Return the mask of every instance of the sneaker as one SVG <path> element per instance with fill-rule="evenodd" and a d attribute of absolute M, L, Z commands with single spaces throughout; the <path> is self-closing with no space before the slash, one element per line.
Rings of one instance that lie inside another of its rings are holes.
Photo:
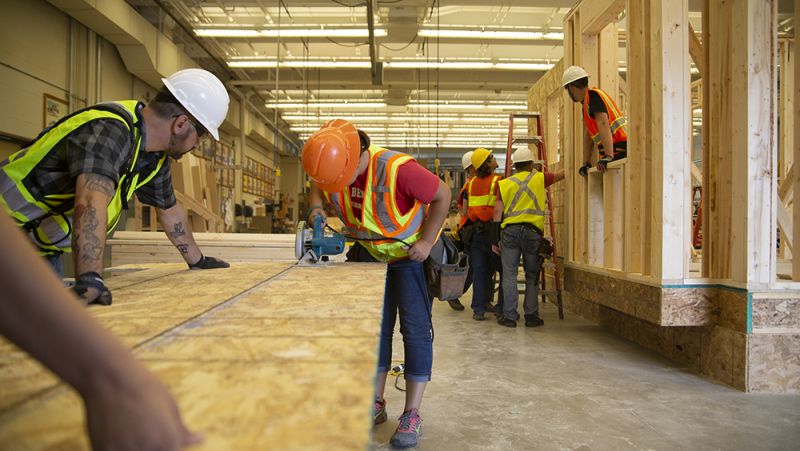
<path fill-rule="evenodd" d="M 528 327 L 537 327 L 542 326 L 544 325 L 544 321 L 537 315 L 525 315 L 525 326 Z"/>
<path fill-rule="evenodd" d="M 478 313 L 477 311 L 476 313 L 474 313 L 472 318 L 477 321 L 481 321 L 485 320 L 485 317 L 483 312 Z"/>
<path fill-rule="evenodd" d="M 403 449 L 415 447 L 418 442 L 418 438 L 421 433 L 422 420 L 418 413 L 418 409 L 411 409 L 399 417 L 400 422 L 396 431 L 391 438 L 390 443 L 394 448 L 399 448 Z"/>
<path fill-rule="evenodd" d="M 385 400 L 376 398 L 374 403 L 373 410 L 374 425 L 378 425 L 387 421 L 386 402 Z"/>
<path fill-rule="evenodd" d="M 465 308 L 463 304 L 461 303 L 459 299 L 455 299 L 451 300 L 447 300 L 447 302 L 452 309 L 456 311 L 463 311 Z"/>
<path fill-rule="evenodd" d="M 501 317 L 497 321 L 499 325 L 508 327 L 515 328 L 517 324 L 515 320 L 512 320 L 505 317 Z"/>

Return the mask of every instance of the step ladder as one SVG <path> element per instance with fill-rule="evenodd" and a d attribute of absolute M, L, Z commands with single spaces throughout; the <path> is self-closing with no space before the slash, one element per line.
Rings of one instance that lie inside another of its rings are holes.
<path fill-rule="evenodd" d="M 543 130 L 541 114 L 537 112 L 526 112 L 522 113 L 509 113 L 509 129 L 506 153 L 505 178 L 509 177 L 511 173 L 511 156 L 515 145 L 522 144 L 535 144 L 538 152 L 538 160 L 534 160 L 534 164 L 541 165 L 541 171 L 547 171 L 548 167 L 546 148 L 542 135 L 530 135 L 530 119 L 535 120 L 535 129 L 538 134 Z M 538 278 L 540 282 L 540 293 L 542 302 L 546 302 L 548 297 L 556 302 L 559 319 L 564 319 L 563 308 L 561 272 L 557 263 L 558 259 L 554 219 L 552 212 L 551 192 L 550 187 L 546 187 L 546 202 L 545 213 L 549 225 L 549 229 L 553 250 L 552 262 L 542 261 Z M 526 124 L 527 128 L 524 136 L 515 136 L 515 119 L 527 119 Z M 555 290 L 546 290 L 546 282 L 545 269 L 553 269 L 555 277 Z"/>

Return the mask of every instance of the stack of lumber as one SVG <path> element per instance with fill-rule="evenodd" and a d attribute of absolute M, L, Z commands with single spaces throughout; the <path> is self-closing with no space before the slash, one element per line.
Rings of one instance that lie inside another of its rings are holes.
<path fill-rule="evenodd" d="M 134 354 L 169 386 L 189 427 L 203 434 L 206 440 L 192 450 L 284 450 L 367 449 L 370 443 L 371 411 L 379 329 L 386 267 L 381 264 L 335 264 L 317 267 L 303 267 L 281 262 L 239 263 L 225 270 L 187 271 L 184 265 L 165 264 L 113 272 L 107 281 L 115 296 L 112 307 L 91 307 L 88 312 L 133 350 Z M 19 349 L 0 338 L 0 449 L 90 449 L 83 424 L 82 404 L 76 394 Z"/>
<path fill-rule="evenodd" d="M 193 233 L 194 238 L 204 255 L 220 258 L 228 262 L 265 261 L 286 261 L 295 262 L 295 234 L 207 233 Z M 182 257 L 164 233 L 156 232 L 117 231 L 106 243 L 110 248 L 111 267 L 129 264 L 150 263 L 176 263 L 183 262 Z"/>

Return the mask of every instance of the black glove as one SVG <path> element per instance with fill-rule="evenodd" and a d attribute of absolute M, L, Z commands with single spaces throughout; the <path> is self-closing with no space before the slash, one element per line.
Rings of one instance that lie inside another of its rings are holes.
<path fill-rule="evenodd" d="M 197 263 L 188 265 L 190 270 L 197 269 L 207 269 L 226 268 L 230 267 L 229 263 L 213 257 L 201 256 L 200 260 Z"/>
<path fill-rule="evenodd" d="M 491 245 L 496 246 L 494 245 L 499 245 L 501 237 L 501 222 L 492 222 L 489 229 L 490 241 Z"/>
<path fill-rule="evenodd" d="M 553 253 L 553 246 L 551 241 L 547 238 L 542 237 L 539 247 L 538 251 L 538 255 L 543 258 L 548 258 L 552 257 Z"/>
<path fill-rule="evenodd" d="M 87 299 L 88 304 L 92 304 L 95 303 L 107 306 L 112 304 L 112 294 L 105 285 L 104 280 L 97 272 L 87 272 L 80 275 L 76 278 L 75 283 L 72 287 L 72 290 L 81 298 L 86 299 L 83 297 L 90 287 L 99 290 L 99 295 L 94 299 Z"/>
<path fill-rule="evenodd" d="M 613 157 L 603 155 L 603 157 L 598 160 L 598 170 L 601 172 L 605 172 L 608 164 L 612 161 L 613 161 Z"/>
<path fill-rule="evenodd" d="M 579 168 L 579 175 L 586 177 L 588 176 L 588 170 L 592 167 L 591 163 L 588 163 L 588 162 Z"/>

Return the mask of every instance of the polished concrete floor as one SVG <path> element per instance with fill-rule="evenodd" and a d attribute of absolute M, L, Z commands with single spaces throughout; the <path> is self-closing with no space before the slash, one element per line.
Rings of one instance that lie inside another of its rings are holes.
<path fill-rule="evenodd" d="M 472 321 L 470 309 L 456 313 L 444 302 L 435 301 L 433 316 L 435 332 L 433 376 L 422 405 L 423 431 L 418 450 L 676 450 L 800 450 L 800 395 L 748 394 L 714 383 L 688 372 L 665 359 L 568 312 L 565 320 L 559 321 L 554 307 L 549 304 L 542 306 L 543 328 L 501 327 L 493 319 L 482 322 Z M 374 450 L 385 450 L 403 407 L 404 393 L 394 389 L 391 377 L 386 392 L 389 421 L 373 429 Z M 396 361 L 402 361 L 402 340 L 396 331 L 394 348 Z M 470 302 L 469 293 L 461 299 Z"/>

